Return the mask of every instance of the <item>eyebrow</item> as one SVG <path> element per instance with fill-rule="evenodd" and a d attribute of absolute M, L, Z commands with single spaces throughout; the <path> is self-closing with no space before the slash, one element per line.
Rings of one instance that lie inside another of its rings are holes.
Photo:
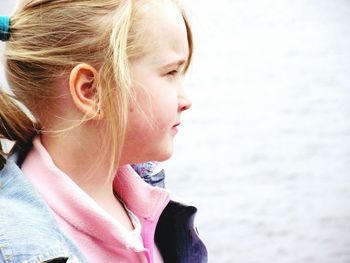
<path fill-rule="evenodd" d="M 168 64 L 162 66 L 162 68 L 169 68 L 175 66 L 181 66 L 185 64 L 186 62 L 186 60 L 182 59 L 180 60 L 178 60 L 174 62 L 172 62 Z"/>

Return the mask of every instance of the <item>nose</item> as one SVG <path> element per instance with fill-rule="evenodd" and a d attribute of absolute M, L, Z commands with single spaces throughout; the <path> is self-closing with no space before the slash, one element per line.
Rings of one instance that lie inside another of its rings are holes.
<path fill-rule="evenodd" d="M 192 102 L 189 98 L 185 91 L 184 91 L 182 87 L 179 92 L 178 99 L 178 110 L 181 112 L 187 110 L 192 106 Z"/>

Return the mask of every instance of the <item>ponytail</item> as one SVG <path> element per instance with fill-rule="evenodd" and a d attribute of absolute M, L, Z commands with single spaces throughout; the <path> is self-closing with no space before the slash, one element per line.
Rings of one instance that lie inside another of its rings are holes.
<path fill-rule="evenodd" d="M 36 123 L 31 120 L 20 108 L 16 103 L 14 96 L 10 95 L 6 93 L 0 88 L 0 140 L 6 139 L 15 143 L 17 147 L 26 144 L 36 133 Z M 8 154 L 4 150 L 1 143 L 0 145 L 0 170 L 4 167 Z"/>

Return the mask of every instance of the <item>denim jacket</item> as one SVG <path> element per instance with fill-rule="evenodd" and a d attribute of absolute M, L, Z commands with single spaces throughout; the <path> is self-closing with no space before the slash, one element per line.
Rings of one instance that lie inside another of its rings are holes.
<path fill-rule="evenodd" d="M 73 263 L 77 262 L 82 263 L 89 262 L 76 246 L 60 229 L 50 209 L 23 174 L 20 168 L 21 161 L 25 158 L 19 154 L 11 157 L 0 172 L 0 263 L 37 263 L 41 262 L 60 263 L 64 262 Z M 192 206 L 187 206 L 171 200 L 162 213 L 157 225 L 155 239 L 157 245 L 161 253 L 165 263 L 207 263 L 207 251 L 203 243 L 199 238 L 193 223 L 197 209 Z M 150 185 L 164 185 L 164 172 L 162 171 L 153 176 L 139 173 Z M 135 165 L 134 170 L 138 171 Z"/>

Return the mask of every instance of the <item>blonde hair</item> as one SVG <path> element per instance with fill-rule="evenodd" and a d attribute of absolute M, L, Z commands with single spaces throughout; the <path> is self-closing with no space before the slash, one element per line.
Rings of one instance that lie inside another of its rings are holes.
<path fill-rule="evenodd" d="M 144 51 L 143 44 L 145 36 L 140 31 L 141 20 L 143 16 L 141 10 L 143 5 L 167 0 L 88 0 L 22 0 L 11 18 L 10 35 L 5 52 L 6 78 L 15 96 L 9 95 L 2 91 L 0 93 L 0 138 L 4 138 L 23 145 L 40 130 L 41 126 L 40 120 L 45 117 L 50 108 L 54 105 L 57 95 L 55 89 L 55 82 L 59 81 L 76 65 L 80 63 L 87 63 L 99 69 L 97 83 L 100 87 L 99 102 L 108 121 L 107 134 L 104 138 L 103 145 L 112 145 L 112 152 L 104 153 L 110 155 L 110 175 L 114 171 L 118 164 L 125 136 L 128 113 L 128 102 L 133 95 L 130 89 L 131 80 L 129 70 L 129 60 L 133 57 L 141 55 Z M 190 53 L 185 71 L 190 64 L 193 47 L 191 30 L 184 11 L 180 4 L 174 0 L 168 0 L 174 2 L 178 7 L 183 16 L 187 30 Z M 29 118 L 18 106 L 18 101 L 28 108 L 34 119 Z M 7 157 L 6 153 L 0 147 L 0 164 L 3 165 Z M 79 124 L 88 120 L 84 118 Z"/>

